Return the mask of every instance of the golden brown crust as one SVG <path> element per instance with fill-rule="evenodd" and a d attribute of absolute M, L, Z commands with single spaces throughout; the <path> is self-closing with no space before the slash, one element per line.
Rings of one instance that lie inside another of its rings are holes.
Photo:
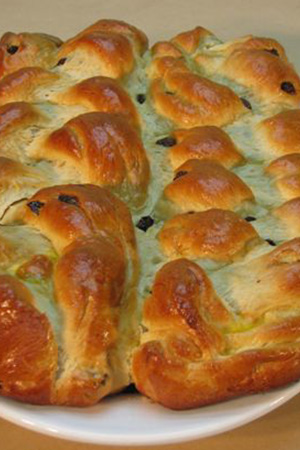
<path fill-rule="evenodd" d="M 179 57 L 175 57 L 164 55 L 161 57 L 154 57 L 148 70 L 149 75 L 150 79 L 162 78 L 166 77 L 170 73 L 177 72 L 190 73 L 190 72 L 182 55 Z"/>
<path fill-rule="evenodd" d="M 190 54 L 195 52 L 201 42 L 205 40 L 206 37 L 213 36 L 211 32 L 200 26 L 198 26 L 193 29 L 179 34 L 174 37 L 171 41 L 177 45 L 185 51 Z"/>
<path fill-rule="evenodd" d="M 220 402 L 237 396 L 262 392 L 287 384 L 298 379 L 300 375 L 300 350 L 298 344 L 293 348 L 279 347 L 275 349 L 250 351 L 234 355 L 223 360 L 206 361 L 189 365 L 178 361 L 178 356 L 170 355 L 158 341 L 147 343 L 135 354 L 133 368 L 136 384 L 140 392 L 166 407 L 176 410 L 194 408 Z M 179 343 L 185 347 L 192 343 L 184 341 Z"/>
<path fill-rule="evenodd" d="M 4 76 L 24 67 L 35 66 L 46 68 L 50 68 L 55 65 L 56 60 L 59 47 L 62 45 L 62 41 L 58 38 L 50 35 L 39 33 L 24 33 L 16 34 L 11 32 L 7 32 L 0 38 L 0 77 Z"/>
<path fill-rule="evenodd" d="M 34 255 L 31 259 L 20 266 L 16 272 L 19 278 L 26 280 L 27 279 L 48 279 L 51 277 L 53 270 L 53 264 L 51 260 L 47 256 L 43 255 Z"/>
<path fill-rule="evenodd" d="M 195 264 L 187 260 L 179 259 L 165 265 L 156 275 L 151 296 L 146 300 L 143 315 L 143 321 L 147 331 L 142 338 L 142 344 L 135 352 L 133 362 L 133 376 L 138 389 L 153 400 L 173 409 L 186 409 L 222 401 L 235 396 L 268 390 L 298 379 L 300 375 L 300 348 L 297 342 L 291 344 L 291 340 L 298 340 L 300 335 L 299 319 L 294 318 L 278 321 L 269 322 L 269 310 L 278 311 L 290 308 L 297 310 L 299 302 L 299 272 L 300 240 L 296 239 L 282 245 L 270 253 L 240 266 L 228 279 L 224 278 L 223 283 L 229 282 L 227 289 L 231 289 L 231 297 L 237 313 L 233 314 L 225 308 L 216 295 L 203 270 Z M 243 324 L 243 315 L 248 310 L 249 315 L 255 313 L 249 326 L 249 321 Z M 257 280 L 255 292 L 251 293 L 251 287 Z M 236 326 L 240 326 L 235 335 L 231 332 Z M 270 304 L 270 298 L 277 299 Z"/>
<path fill-rule="evenodd" d="M 175 169 L 189 159 L 209 159 L 213 161 L 217 161 L 225 167 L 230 168 L 243 163 L 244 159 L 242 155 L 238 151 L 234 143 L 228 134 L 220 128 L 213 126 L 205 126 L 188 129 L 188 130 L 183 129 L 174 131 L 173 134 L 176 139 L 177 145 L 172 146 L 169 151 L 169 156 L 173 169 Z"/>
<path fill-rule="evenodd" d="M 234 40 L 224 45 L 226 48 L 225 53 L 228 55 L 237 50 L 262 50 L 270 53 L 283 59 L 283 60 L 287 60 L 286 54 L 284 49 L 282 45 L 276 40 L 271 38 L 259 37 L 249 35 L 242 38 Z"/>
<path fill-rule="evenodd" d="M 205 125 L 210 125 L 223 126 L 232 122 L 239 116 L 245 112 L 243 105 L 238 96 L 229 88 L 193 73 L 186 67 L 183 61 L 170 57 L 163 57 L 154 59 L 151 70 L 152 83 L 151 84 L 151 94 L 154 105 L 158 113 L 173 121 L 176 125 L 187 128 Z"/>
<path fill-rule="evenodd" d="M 149 333 L 162 336 L 168 327 L 172 335 L 173 329 L 177 328 L 178 332 L 185 332 L 195 339 L 195 343 L 200 345 L 202 352 L 208 355 L 222 349 L 224 344 L 221 337 L 220 333 L 211 326 L 211 322 L 217 321 L 221 324 L 227 324 L 231 317 L 223 304 L 216 296 L 212 285 L 209 279 L 202 268 L 193 262 L 186 259 L 178 259 L 164 265 L 156 274 L 151 296 L 146 299 L 144 306 L 144 324 L 149 327 Z"/>
<path fill-rule="evenodd" d="M 132 258 L 135 250 L 135 237 L 129 210 L 123 203 L 108 191 L 97 186 L 89 185 L 64 185 L 46 188 L 39 191 L 27 202 L 24 219 L 27 223 L 37 228 L 52 241 L 55 248 L 60 251 L 68 245 L 78 238 L 92 235 L 100 231 L 105 234 L 117 237 L 123 241 L 125 246 L 129 246 Z M 39 207 L 35 208 L 36 202 L 38 202 Z"/>
<path fill-rule="evenodd" d="M 0 317 L 1 339 L 0 353 L 1 395 L 32 403 L 45 404 L 51 403 L 52 399 L 54 380 L 57 367 L 57 348 L 51 328 L 47 318 L 44 314 L 39 313 L 35 306 L 35 301 L 27 287 L 15 278 L 9 275 L 0 275 Z"/>
<path fill-rule="evenodd" d="M 279 158 L 273 161 L 267 166 L 266 171 L 269 174 L 276 177 L 281 177 L 298 173 L 300 170 L 300 155 L 297 153 L 290 153 Z"/>
<path fill-rule="evenodd" d="M 33 102 L 38 99 L 36 92 L 38 88 L 49 86 L 57 80 L 58 76 L 55 74 L 47 70 L 40 67 L 25 67 L 27 68 L 22 68 L 4 77 L 0 82 L 0 105 L 7 103 L 18 101 L 29 102 Z"/>
<path fill-rule="evenodd" d="M 281 178 L 276 181 L 276 185 L 280 192 L 283 198 L 287 200 L 297 197 L 300 195 L 300 170 L 299 173 L 284 177 Z"/>
<path fill-rule="evenodd" d="M 134 340 L 134 334 L 131 329 L 134 317 L 123 319 L 123 315 L 135 309 L 135 286 L 137 281 L 138 265 L 134 231 L 128 208 L 111 193 L 93 185 L 66 185 L 43 189 L 34 195 L 20 213 L 21 218 L 34 229 L 31 233 L 41 232 L 57 249 L 58 255 L 51 249 L 51 257 L 46 254 L 23 255 L 22 264 L 14 263 L 13 270 L 16 276 L 0 275 L 0 327 L 5 339 L 5 347 L 0 348 L 0 378 L 2 382 L 3 395 L 38 404 L 58 404 L 82 406 L 95 404 L 104 396 L 129 384 L 128 360 Z M 41 299 L 37 302 L 27 287 L 32 283 L 48 293 L 52 308 L 58 308 L 63 327 L 55 326 L 55 337 L 47 317 L 38 311 Z M 9 244 L 4 238 L 1 242 L 3 251 L 9 254 Z M 25 239 L 28 226 L 18 226 L 19 232 L 24 234 Z M 57 351 L 57 342 L 59 342 L 59 357 Z M 53 295 L 51 287 L 52 281 L 54 286 Z M 26 287 L 17 277 L 26 283 Z"/>
<path fill-rule="evenodd" d="M 289 311 L 290 317 L 297 314 L 299 302 L 300 284 L 299 285 L 300 267 L 299 263 L 300 251 L 300 239 L 296 238 L 279 245 L 271 252 L 267 253 L 260 257 L 250 260 L 230 273 L 224 282 L 228 282 L 228 288 L 231 292 L 232 303 L 237 311 L 239 311 L 240 316 L 251 320 L 254 324 L 262 319 L 269 321 L 268 314 L 272 319 L 272 313 L 276 316 L 276 311 L 280 316 L 280 312 Z M 282 319 L 285 319 L 284 314 Z"/>
<path fill-rule="evenodd" d="M 97 32 L 104 32 L 111 33 L 109 32 L 120 34 L 130 39 L 134 44 L 138 53 L 143 54 L 147 50 L 148 46 L 148 39 L 144 32 L 140 30 L 134 26 L 122 21 L 117 20 L 101 19 L 95 23 L 85 29 L 74 37 L 76 38 L 83 35 L 92 33 Z"/>
<path fill-rule="evenodd" d="M 299 77 L 292 66 L 287 62 L 275 55 L 264 50 L 250 49 L 243 49 L 232 52 L 220 69 L 224 75 L 240 83 L 253 90 L 256 95 L 264 100 L 281 103 L 290 107 L 296 107 L 299 105 L 300 93 L 300 81 Z M 290 83 L 294 89 L 285 89 L 285 83 Z"/>
<path fill-rule="evenodd" d="M 33 131 L 45 126 L 49 121 L 48 117 L 40 110 L 38 106 L 25 102 L 14 102 L 0 106 L 0 155 L 9 158 L 18 159 L 23 162 L 27 160 L 28 156 L 26 150 L 26 146 L 32 141 L 33 135 Z"/>
<path fill-rule="evenodd" d="M 286 110 L 264 120 L 258 126 L 258 130 L 259 136 L 263 144 L 267 151 L 271 151 L 276 154 L 279 155 L 291 153 L 300 153 L 300 109 L 296 109 L 292 110 Z"/>
<path fill-rule="evenodd" d="M 64 324 L 63 339 L 68 361 L 64 366 L 57 388 L 57 400 L 58 404 L 84 405 L 94 404 L 113 389 L 113 382 L 107 357 L 107 352 L 115 346 L 118 338 L 117 326 L 119 318 L 119 310 L 120 302 L 124 294 L 126 269 L 125 254 L 120 248 L 102 236 L 80 239 L 66 248 L 56 267 L 54 278 L 57 300 L 64 317 Z M 93 376 L 87 376 L 91 372 Z"/>
<path fill-rule="evenodd" d="M 81 176 L 81 181 L 94 183 L 98 185 L 105 186 L 127 190 L 129 197 L 133 203 L 140 203 L 144 200 L 149 180 L 149 164 L 141 138 L 135 128 L 120 114 L 114 114 L 93 112 L 80 115 L 69 121 L 61 128 L 50 134 L 43 146 L 39 145 L 34 152 L 36 158 L 43 157 L 46 147 L 47 151 L 47 158 L 54 161 L 64 162 L 77 169 Z"/>
<path fill-rule="evenodd" d="M 280 219 L 282 223 L 286 226 L 286 230 L 289 237 L 294 237 L 299 236 L 300 230 L 299 218 L 300 210 L 300 197 L 296 197 L 284 203 L 280 206 L 273 210 L 273 214 Z"/>
<path fill-rule="evenodd" d="M 58 55 L 58 60 L 66 59 L 64 64 L 61 67 L 61 72 L 66 72 L 83 79 L 89 76 L 101 75 L 113 78 L 120 78 L 132 71 L 135 63 L 133 49 L 129 40 L 121 34 L 113 32 L 104 32 L 94 32 L 90 34 L 84 34 L 72 40 L 65 43 L 61 48 Z"/>
<path fill-rule="evenodd" d="M 276 186 L 279 190 L 282 196 L 286 199 L 291 199 L 300 195 L 300 154 L 294 153 L 279 158 L 274 161 L 266 168 L 266 172 L 274 177 L 275 177 Z"/>
<path fill-rule="evenodd" d="M 23 102 L 12 102 L 4 105 L 0 107 L 0 140 L 4 139 L 6 135 L 19 128 L 24 128 L 30 125 L 35 125 L 44 121 L 45 121 L 45 117 L 42 115 L 38 109 L 29 103 Z"/>
<path fill-rule="evenodd" d="M 165 223 L 159 234 L 159 238 L 161 246 L 165 254 L 171 258 L 185 257 L 192 258 L 208 258 L 213 260 L 230 262 L 239 256 L 244 255 L 250 243 L 254 244 L 254 240 L 258 237 L 257 233 L 251 224 L 242 219 L 233 212 L 224 210 L 212 209 L 207 211 L 190 214 L 189 213 L 176 216 Z"/>
<path fill-rule="evenodd" d="M 190 160 L 185 163 L 176 169 L 174 181 L 165 187 L 164 194 L 166 198 L 177 205 L 183 212 L 194 211 L 203 211 L 210 208 L 219 208 L 232 210 L 238 207 L 245 201 L 252 201 L 254 198 L 251 189 L 236 175 L 215 162 L 207 160 Z"/>
<path fill-rule="evenodd" d="M 82 105 L 89 110 L 110 113 L 119 113 L 123 115 L 136 126 L 139 126 L 140 120 L 137 111 L 130 97 L 127 93 L 117 81 L 107 77 L 93 77 L 80 82 L 63 92 L 58 93 L 52 96 L 51 99 L 60 104 L 69 105 Z M 0 85 L 0 93 L 1 91 L 1 83 Z"/>
<path fill-rule="evenodd" d="M 154 57 L 170 56 L 172 57 L 179 58 L 183 56 L 182 52 L 178 49 L 175 45 L 168 41 L 160 41 L 153 45 L 152 49 L 151 47 L 151 52 Z"/>
<path fill-rule="evenodd" d="M 271 39 L 248 36 L 225 44 L 201 27 L 179 34 L 170 41 L 160 41 L 143 57 L 148 45 L 146 35 L 133 26 L 117 20 L 100 20 L 64 43 L 46 34 L 7 33 L 0 39 L 0 210 L 4 226 L 0 227 L 0 330 L 0 394 L 33 403 L 82 406 L 93 405 L 105 396 L 123 389 L 134 379 L 140 392 L 174 410 L 196 407 L 244 394 L 267 390 L 300 378 L 300 302 L 300 238 L 278 245 L 287 237 L 299 237 L 300 191 L 300 110 L 281 110 L 299 106 L 300 79 L 288 61 L 283 46 Z M 139 264 L 134 229 L 129 209 L 109 191 L 95 185 L 63 185 L 70 181 L 95 183 L 107 187 L 132 206 L 139 239 L 143 246 L 142 278 L 139 282 Z M 136 294 L 147 295 L 139 328 Z M 171 168 L 175 169 L 174 180 L 170 184 Z M 149 147 L 149 161 L 142 141 Z M 154 170 L 150 181 L 149 162 Z M 39 187 L 50 186 L 33 194 Z M 154 277 L 155 267 L 161 267 Z M 256 200 L 249 186 L 255 190 Z"/>

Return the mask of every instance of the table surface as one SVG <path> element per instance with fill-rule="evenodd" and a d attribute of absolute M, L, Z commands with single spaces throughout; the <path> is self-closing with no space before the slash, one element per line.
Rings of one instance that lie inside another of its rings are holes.
<path fill-rule="evenodd" d="M 6 31 L 40 31 L 57 35 L 64 39 L 72 35 L 100 18 L 111 18 L 122 19 L 137 26 L 146 32 L 151 42 L 170 37 L 181 31 L 200 25 L 210 29 L 223 39 L 227 39 L 251 33 L 276 38 L 285 46 L 289 57 L 300 72 L 300 54 L 299 50 L 300 34 L 299 16 L 300 10 L 300 0 L 246 0 L 170 0 L 17 0 L 1 0 L 0 34 Z M 298 424 L 300 404 L 300 395 L 264 417 L 238 429 L 218 436 L 175 446 L 164 446 L 165 449 L 193 450 L 197 449 L 206 450 L 237 448 L 244 450 L 259 448 L 266 450 L 300 450 L 300 428 Z M 1 450 L 80 450 L 104 449 L 109 447 L 81 444 L 55 439 L 22 429 L 1 419 L 0 422 Z M 158 450 L 163 447 L 154 447 Z"/>

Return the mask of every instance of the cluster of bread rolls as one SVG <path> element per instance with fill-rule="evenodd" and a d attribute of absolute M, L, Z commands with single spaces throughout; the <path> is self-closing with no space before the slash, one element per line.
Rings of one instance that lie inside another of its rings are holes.
<path fill-rule="evenodd" d="M 300 80 L 281 45 L 273 39 L 248 36 L 225 43 L 200 26 L 148 48 L 148 38 L 137 28 L 118 20 L 100 20 L 67 41 L 41 33 L 5 33 L 0 40 L 0 343 L 0 394 L 28 403 L 87 406 L 134 383 L 138 391 L 156 402 L 173 409 L 187 409 L 218 402 L 237 396 L 265 391 L 300 379 L 300 108 Z"/>

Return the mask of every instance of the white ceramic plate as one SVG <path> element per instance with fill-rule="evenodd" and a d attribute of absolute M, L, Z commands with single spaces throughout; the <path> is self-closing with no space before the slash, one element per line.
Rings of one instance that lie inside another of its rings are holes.
<path fill-rule="evenodd" d="M 268 413 L 293 397 L 300 392 L 300 381 L 287 387 L 269 393 L 245 397 L 215 405 L 194 410 L 181 412 L 170 411 L 152 403 L 138 395 L 120 395 L 102 401 L 99 405 L 85 409 L 76 408 L 46 407 L 39 407 L 20 404 L 11 400 L 1 399 L 0 404 L 0 416 L 21 426 L 46 434 L 75 441 L 111 445 L 149 445 L 173 443 L 211 436 L 236 428 Z"/>

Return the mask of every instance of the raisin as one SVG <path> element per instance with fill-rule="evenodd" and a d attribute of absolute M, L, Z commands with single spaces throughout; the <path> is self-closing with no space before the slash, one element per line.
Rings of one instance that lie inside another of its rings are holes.
<path fill-rule="evenodd" d="M 245 107 L 250 110 L 252 110 L 252 106 L 250 102 L 246 99 L 242 97 L 240 97 L 240 99 Z"/>
<path fill-rule="evenodd" d="M 288 94 L 293 95 L 297 94 L 296 93 L 296 90 L 294 86 L 291 82 L 287 81 L 281 83 L 281 90 L 282 90 Z"/>
<path fill-rule="evenodd" d="M 177 142 L 176 139 L 170 136 L 168 137 L 167 137 L 160 139 L 156 141 L 156 144 L 159 145 L 166 147 L 171 147 L 175 145 L 176 145 Z"/>
<path fill-rule="evenodd" d="M 137 103 L 143 104 L 146 100 L 146 95 L 144 94 L 138 94 L 136 97 L 137 101 L 139 102 Z"/>
<path fill-rule="evenodd" d="M 61 58 L 56 65 L 57 66 L 64 65 L 67 60 L 67 58 Z"/>
<path fill-rule="evenodd" d="M 246 218 L 245 216 L 245 220 L 248 222 L 256 221 L 257 219 L 255 217 L 251 216 L 247 216 Z"/>
<path fill-rule="evenodd" d="M 41 208 L 45 205 L 45 203 L 38 201 L 31 201 L 33 202 L 29 202 L 27 205 L 31 210 L 34 214 L 39 215 L 40 213 Z"/>
<path fill-rule="evenodd" d="M 168 95 L 174 95 L 174 92 L 170 91 L 169 91 L 164 92 Z"/>
<path fill-rule="evenodd" d="M 78 206 L 79 205 L 79 201 L 77 197 L 76 196 L 72 196 L 64 194 L 60 194 L 62 195 L 59 195 L 58 200 L 62 202 Z"/>
<path fill-rule="evenodd" d="M 179 178 L 187 174 L 189 172 L 185 171 L 181 171 L 177 172 L 173 180 L 174 181 Z"/>
<path fill-rule="evenodd" d="M 279 57 L 280 56 L 278 51 L 276 50 L 278 49 L 273 48 L 271 49 L 264 49 L 264 51 L 265 51 Z"/>
<path fill-rule="evenodd" d="M 141 230 L 145 232 L 147 231 L 147 229 L 151 227 L 154 223 L 154 221 L 151 216 L 143 216 L 138 222 L 136 226 Z"/>
<path fill-rule="evenodd" d="M 9 46 L 7 49 L 7 52 L 11 55 L 15 54 L 18 51 L 19 47 L 14 45 L 11 45 L 13 46 Z"/>
<path fill-rule="evenodd" d="M 264 240 L 270 244 L 268 245 L 275 246 L 276 246 L 276 243 L 271 239 L 268 238 Z"/>

